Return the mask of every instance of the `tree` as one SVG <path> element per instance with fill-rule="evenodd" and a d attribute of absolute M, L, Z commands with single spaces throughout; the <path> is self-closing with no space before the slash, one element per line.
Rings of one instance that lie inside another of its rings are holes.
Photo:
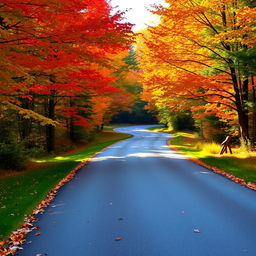
<path fill-rule="evenodd" d="M 234 119 L 235 114 L 241 133 L 244 140 L 249 141 L 249 110 L 248 105 L 250 101 L 249 96 L 254 87 L 251 78 L 256 74 L 249 60 L 253 55 L 255 44 L 255 24 L 252 17 L 255 17 L 255 8 L 244 1 L 226 0 L 219 1 L 215 0 L 201 1 L 194 0 L 178 1 L 168 0 L 169 7 L 159 7 L 153 12 L 161 16 L 161 22 L 157 27 L 148 28 L 141 39 L 140 61 L 143 71 L 143 82 L 145 86 L 145 97 L 150 99 L 153 103 L 159 107 L 167 105 L 173 108 L 184 107 L 192 101 L 199 102 L 204 102 L 204 106 L 197 106 L 198 110 L 203 108 L 206 112 L 213 113 L 223 119 Z M 249 57 L 241 61 L 241 54 Z M 250 13 L 249 18 L 245 13 Z"/>
<path fill-rule="evenodd" d="M 89 121 L 82 112 L 87 108 L 81 104 L 83 97 L 87 106 L 89 97 L 104 93 L 108 94 L 116 90 L 112 84 L 115 79 L 109 55 L 117 54 L 127 48 L 132 39 L 131 25 L 127 23 L 121 23 L 122 13 L 111 14 L 111 7 L 107 1 L 101 0 L 92 1 L 86 0 L 67 0 L 63 1 L 57 0 L 16 1 L 4 0 L 0 5 L 0 53 L 1 57 L 0 64 L 1 68 L 0 74 L 1 84 L 0 89 L 1 101 L 7 107 L 15 109 L 27 119 L 40 120 L 42 125 L 46 125 L 45 129 L 47 149 L 48 153 L 54 150 L 54 126 L 63 119 L 61 115 L 69 112 L 69 127 L 89 125 Z M 29 130 L 25 127 L 31 124 L 31 120 L 20 122 L 21 130 L 28 131 L 21 136 L 22 140 L 29 136 Z M 79 104 L 75 105 L 78 100 Z"/>

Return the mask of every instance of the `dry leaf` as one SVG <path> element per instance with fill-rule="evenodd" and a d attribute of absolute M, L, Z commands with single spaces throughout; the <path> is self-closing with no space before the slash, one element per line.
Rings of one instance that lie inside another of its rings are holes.
<path fill-rule="evenodd" d="M 39 232 L 35 233 L 35 236 L 40 236 L 41 234 L 42 233 Z"/>
<path fill-rule="evenodd" d="M 118 237 L 114 239 L 116 240 L 114 241 L 119 241 L 124 240 L 120 237 Z"/>
<path fill-rule="evenodd" d="M 0 247 L 1 247 L 6 244 L 6 241 L 0 241 Z"/>

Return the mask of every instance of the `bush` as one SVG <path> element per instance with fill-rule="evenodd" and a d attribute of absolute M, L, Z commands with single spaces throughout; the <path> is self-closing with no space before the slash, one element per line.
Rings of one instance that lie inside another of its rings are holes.
<path fill-rule="evenodd" d="M 79 142 L 88 141 L 87 136 L 88 138 L 89 132 L 85 127 L 78 126 L 74 126 L 72 130 L 69 135 L 72 142 L 79 143 Z"/>
<path fill-rule="evenodd" d="M 195 147 L 196 149 L 208 154 L 219 154 L 222 148 L 223 147 L 219 144 L 213 142 L 209 143 L 204 142 L 201 142 L 197 143 Z"/>
<path fill-rule="evenodd" d="M 43 156 L 45 153 L 43 149 L 41 148 L 34 147 L 32 148 L 27 149 L 27 156 L 32 158 L 39 157 Z"/>
<path fill-rule="evenodd" d="M 175 130 L 178 131 L 186 130 L 193 131 L 195 130 L 195 123 L 193 118 L 190 112 L 185 112 L 183 113 L 179 113 L 175 115 L 172 121 L 172 125 Z"/>
<path fill-rule="evenodd" d="M 25 168 L 25 166 L 27 158 L 25 154 L 24 147 L 24 146 L 21 142 L 20 144 L 10 143 L 0 143 L 0 167 L 2 168 L 12 170 L 10 169 L 17 170 L 21 170 Z"/>

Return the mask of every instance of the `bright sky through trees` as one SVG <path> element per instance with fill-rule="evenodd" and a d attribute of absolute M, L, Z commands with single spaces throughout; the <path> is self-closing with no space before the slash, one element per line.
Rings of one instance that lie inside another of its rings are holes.
<path fill-rule="evenodd" d="M 118 9 L 123 11 L 124 10 L 129 9 L 125 16 L 127 19 L 126 21 L 136 25 L 133 28 L 134 31 L 138 31 L 143 29 L 146 28 L 146 25 L 153 25 L 153 24 L 158 22 L 158 19 L 147 10 L 152 4 L 164 4 L 165 0 L 112 0 L 111 2 L 113 7 L 118 6 Z"/>

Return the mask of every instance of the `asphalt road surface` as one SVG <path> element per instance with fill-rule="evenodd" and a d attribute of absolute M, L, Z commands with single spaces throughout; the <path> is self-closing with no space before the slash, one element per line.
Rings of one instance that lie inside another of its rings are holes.
<path fill-rule="evenodd" d="M 62 188 L 55 199 L 44 214 L 40 216 L 37 225 L 41 227 L 41 236 L 35 236 L 36 230 L 29 235 L 23 250 L 16 255 L 29 256 L 41 255 L 56 256 L 204 256 L 256 256 L 256 192 L 246 188 L 191 162 L 184 157 L 172 151 L 166 146 L 166 142 L 170 135 L 146 131 L 147 126 L 134 126 L 116 129 L 121 132 L 133 134 L 134 137 L 116 144 L 100 153 L 76 175 L 74 179 Z"/>

